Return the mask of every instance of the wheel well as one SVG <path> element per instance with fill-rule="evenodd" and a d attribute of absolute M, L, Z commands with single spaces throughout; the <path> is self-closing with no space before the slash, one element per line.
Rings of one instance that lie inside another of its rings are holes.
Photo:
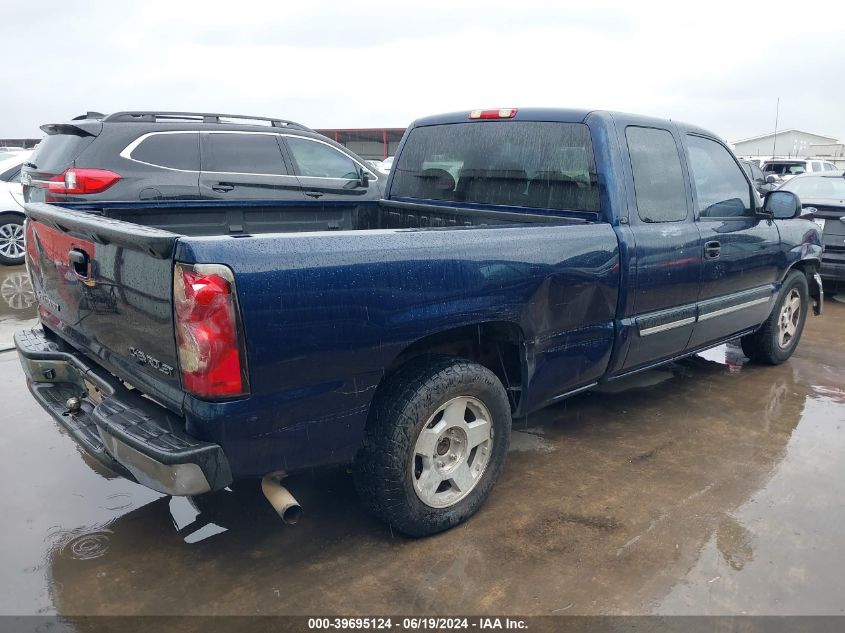
<path fill-rule="evenodd" d="M 813 276 L 820 269 L 820 262 L 817 260 L 800 260 L 793 265 L 787 272 L 787 276 L 793 270 L 802 272 L 807 279 L 809 296 L 814 300 L 814 312 L 816 315 L 821 314 L 821 298 L 824 290 L 821 286 L 817 284 Z"/>
<path fill-rule="evenodd" d="M 476 362 L 492 371 L 501 381 L 507 391 L 512 410 L 516 410 L 519 404 L 523 385 L 524 336 L 518 325 L 507 322 L 487 322 L 452 329 L 430 335 L 414 342 L 404 349 L 394 360 L 384 374 L 388 376 L 412 359 L 428 355 L 446 355 L 463 358 Z"/>
<path fill-rule="evenodd" d="M 798 270 L 802 271 L 805 275 L 809 275 L 813 273 L 818 269 L 820 264 L 817 260 L 798 260 L 787 272 L 787 274 L 793 270 Z"/>
<path fill-rule="evenodd" d="M 24 212 L 13 210 L 0 210 L 0 217 L 7 215 L 13 215 L 18 216 L 22 219 L 25 219 L 26 216 Z"/>

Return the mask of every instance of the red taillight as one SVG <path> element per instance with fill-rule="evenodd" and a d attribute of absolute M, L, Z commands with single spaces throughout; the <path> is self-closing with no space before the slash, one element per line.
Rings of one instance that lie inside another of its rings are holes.
<path fill-rule="evenodd" d="M 109 170 L 81 168 L 71 168 L 49 180 L 48 188 L 51 193 L 74 195 L 99 193 L 107 189 L 120 180 L 121 176 Z"/>
<path fill-rule="evenodd" d="M 202 398 L 217 399 L 245 395 L 249 390 L 245 353 L 240 325 L 234 278 L 230 269 L 224 265 L 210 264 L 189 265 L 176 263 L 174 275 L 174 302 L 178 355 L 184 390 Z"/>
<path fill-rule="evenodd" d="M 470 111 L 469 118 L 472 119 L 492 119 L 513 118 L 517 112 L 517 108 L 505 108 L 503 109 L 476 110 Z"/>

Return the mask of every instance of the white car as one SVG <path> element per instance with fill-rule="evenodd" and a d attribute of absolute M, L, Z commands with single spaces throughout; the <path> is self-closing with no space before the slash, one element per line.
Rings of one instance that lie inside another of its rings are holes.
<path fill-rule="evenodd" d="M 838 171 L 838 168 L 832 163 L 819 159 L 807 158 L 809 159 L 778 159 L 765 161 L 761 169 L 766 175 L 773 174 L 784 181 L 788 181 L 795 176 L 806 173 L 816 173 L 823 172 Z"/>
<path fill-rule="evenodd" d="M 393 159 L 394 161 L 394 156 L 388 156 L 382 163 L 380 169 L 383 173 L 389 173 L 392 167 Z"/>
<path fill-rule="evenodd" d="M 32 151 L 14 151 L 11 156 L 0 160 L 0 264 L 7 265 L 18 265 L 24 262 L 24 224 L 23 194 L 20 179 L 21 166 L 31 155 Z"/>

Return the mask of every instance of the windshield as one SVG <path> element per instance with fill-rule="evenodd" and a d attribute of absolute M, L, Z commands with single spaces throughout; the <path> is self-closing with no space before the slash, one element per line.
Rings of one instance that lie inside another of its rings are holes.
<path fill-rule="evenodd" d="M 552 209 L 599 211 L 599 199 L 591 138 L 587 126 L 582 124 L 543 122 L 482 122 L 419 127 L 412 131 L 393 169 L 395 174 L 390 196 L 457 201 L 473 203 Z"/>
<path fill-rule="evenodd" d="M 783 185 L 782 189 L 793 192 L 800 197 L 813 198 L 826 198 L 845 199 L 845 178 L 841 177 L 804 177 L 806 178 L 794 179 Z"/>

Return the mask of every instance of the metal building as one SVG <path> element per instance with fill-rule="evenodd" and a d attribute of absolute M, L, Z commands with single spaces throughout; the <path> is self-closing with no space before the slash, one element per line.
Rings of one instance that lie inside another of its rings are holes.
<path fill-rule="evenodd" d="M 370 128 L 368 129 L 319 129 L 315 131 L 336 141 L 363 158 L 373 160 L 381 160 L 394 155 L 406 128 Z"/>
<path fill-rule="evenodd" d="M 756 157 L 754 156 L 765 157 L 779 156 L 788 157 L 816 157 L 815 151 L 818 146 L 836 144 L 838 139 L 794 129 L 785 130 L 740 140 L 734 143 L 735 154 L 739 156 Z"/>

